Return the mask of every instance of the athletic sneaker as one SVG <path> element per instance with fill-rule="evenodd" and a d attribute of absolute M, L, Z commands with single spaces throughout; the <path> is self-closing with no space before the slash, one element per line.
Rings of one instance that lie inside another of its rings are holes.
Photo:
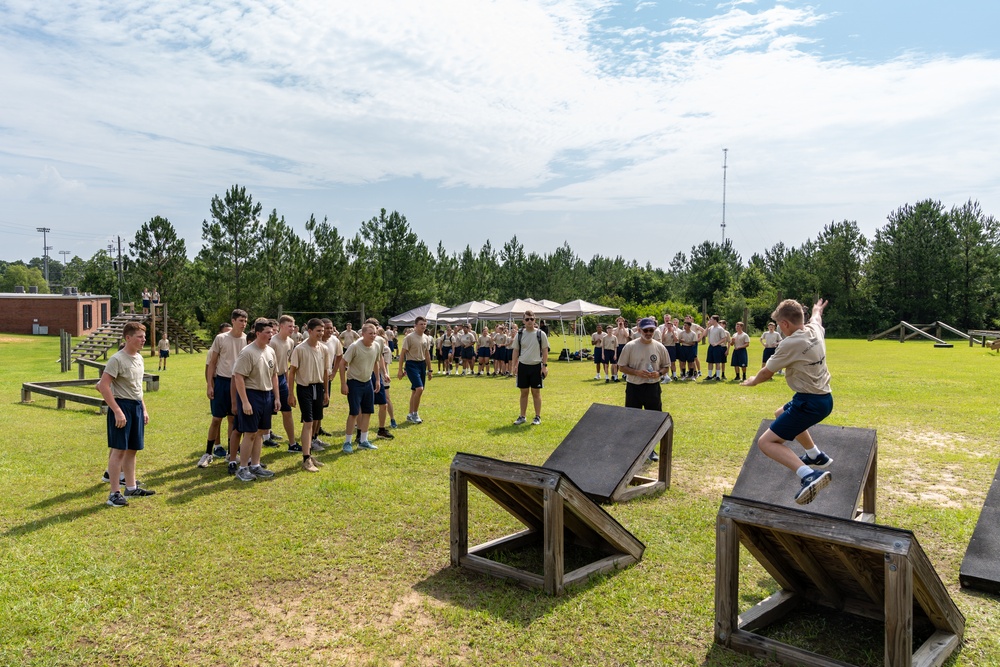
<path fill-rule="evenodd" d="M 378 448 L 377 446 L 366 440 L 363 440 L 358 443 L 358 448 L 360 449 L 373 450 L 377 450 Z"/>
<path fill-rule="evenodd" d="M 333 435 L 331 433 L 324 430 L 325 429 L 320 428 L 317 433 L 318 435 L 323 436 L 329 436 Z"/>
<path fill-rule="evenodd" d="M 325 464 L 319 460 L 314 457 L 310 456 L 309 458 L 311 462 L 315 467 L 319 468 L 324 466 Z"/>
<path fill-rule="evenodd" d="M 606 384 L 611 382 L 610 378 L 606 378 L 605 381 Z"/>
<path fill-rule="evenodd" d="M 601 378 L 600 374 L 596 374 L 594 378 L 596 380 L 600 380 Z"/>
<path fill-rule="evenodd" d="M 107 469 L 102 476 L 102 482 L 106 483 L 110 483 L 110 478 Z M 120 484 L 124 487 L 125 483 L 125 479 L 122 475 L 119 480 Z M 141 480 L 136 480 L 136 485 L 141 487 L 142 483 Z"/>
<path fill-rule="evenodd" d="M 394 429 L 398 427 L 397 422 L 394 420 L 396 419 L 391 419 L 390 424 L 390 428 L 392 428 Z"/>
<path fill-rule="evenodd" d="M 278 447 L 279 445 L 278 440 L 274 440 L 273 436 L 261 442 L 264 447 Z"/>
<path fill-rule="evenodd" d="M 227 466 L 227 470 L 228 474 L 232 475 L 237 474 L 238 470 L 238 463 L 235 461 L 230 461 Z"/>
<path fill-rule="evenodd" d="M 378 438 L 385 439 L 394 439 L 395 436 L 389 433 L 388 429 L 384 428 L 379 428 L 376 434 Z"/>
<path fill-rule="evenodd" d="M 414 414 L 412 413 L 408 413 L 406 417 L 406 421 L 410 423 L 416 423 L 415 421 Z"/>
<path fill-rule="evenodd" d="M 309 472 L 318 472 L 319 468 L 314 464 L 312 458 L 310 457 L 304 459 L 302 463 L 302 470 Z"/>
<path fill-rule="evenodd" d="M 530 425 L 539 425 L 541 424 L 541 420 L 539 416 L 535 416 L 532 421 Z"/>
<path fill-rule="evenodd" d="M 123 507 L 128 505 L 127 499 L 123 496 L 121 491 L 110 494 L 106 503 L 107 505 L 113 507 Z"/>
<path fill-rule="evenodd" d="M 342 450 L 344 454 L 351 454 L 355 451 L 351 443 L 344 443 Z"/>
<path fill-rule="evenodd" d="M 288 446 L 287 451 L 289 452 L 293 452 L 302 453 L 302 448 L 299 443 L 293 443 Z"/>
<path fill-rule="evenodd" d="M 416 424 L 420 424 L 422 423 L 422 419 L 420 417 L 418 413 L 413 413 L 413 418 L 412 423 Z"/>
<path fill-rule="evenodd" d="M 275 476 L 274 472 L 267 469 L 260 465 L 255 466 L 249 466 L 249 472 L 259 479 L 267 479 L 271 478 Z"/>
<path fill-rule="evenodd" d="M 219 458 L 225 458 L 227 455 L 227 450 L 220 445 L 214 447 L 213 453 L 214 457 Z"/>
<path fill-rule="evenodd" d="M 672 378 L 668 375 L 664 375 L 662 378 L 661 382 L 662 384 L 666 384 L 672 382 Z"/>
<path fill-rule="evenodd" d="M 795 496 L 795 503 L 802 505 L 811 503 L 815 498 L 819 491 L 827 486 L 832 479 L 832 474 L 828 471 L 815 471 L 801 479 L 801 487 Z"/>
<path fill-rule="evenodd" d="M 659 461 L 659 457 L 655 450 L 651 451 L 648 457 L 649 461 L 655 462 Z"/>
<path fill-rule="evenodd" d="M 278 434 L 272 432 L 269 438 L 277 442 L 284 440 L 284 438 Z"/>
<path fill-rule="evenodd" d="M 235 477 L 240 481 L 245 482 L 253 482 L 258 478 L 247 468 L 240 468 L 236 473 Z M 235 463 L 230 464 L 235 466 Z"/>
<path fill-rule="evenodd" d="M 816 458 L 809 457 L 807 453 L 799 457 L 804 465 L 814 468 L 828 468 L 832 463 L 832 459 L 825 452 L 821 452 Z"/>
<path fill-rule="evenodd" d="M 156 492 L 152 490 L 148 490 L 138 486 L 134 490 L 130 490 L 126 488 L 124 492 L 124 496 L 129 497 L 142 497 L 155 495 Z"/>
<path fill-rule="evenodd" d="M 311 443 L 311 449 L 320 452 L 324 451 L 329 445 L 325 442 L 317 438 L 314 438 Z"/>
<path fill-rule="evenodd" d="M 213 454 L 206 453 L 202 456 L 197 464 L 199 468 L 207 468 L 212 463 L 214 459 Z"/>
<path fill-rule="evenodd" d="M 524 416 L 519 416 L 513 423 L 513 425 L 521 425 L 526 423 L 526 420 Z"/>

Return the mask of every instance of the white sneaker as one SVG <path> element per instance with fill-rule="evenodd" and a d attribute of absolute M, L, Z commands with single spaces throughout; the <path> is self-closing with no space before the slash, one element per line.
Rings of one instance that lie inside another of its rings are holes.
<path fill-rule="evenodd" d="M 413 423 L 416 424 L 420 424 L 422 423 L 422 419 L 420 418 L 418 413 L 413 413 Z"/>
<path fill-rule="evenodd" d="M 595 380 L 599 380 L 601 379 L 601 375 L 600 374 L 596 374 L 594 378 Z"/>
<path fill-rule="evenodd" d="M 317 438 L 313 438 L 311 442 L 311 449 L 319 452 L 325 450 L 329 445 L 325 442 Z"/>
<path fill-rule="evenodd" d="M 672 380 L 670 376 L 666 375 L 664 375 L 661 382 L 665 384 L 672 382 Z"/>
<path fill-rule="evenodd" d="M 415 421 L 413 413 L 408 413 L 406 417 L 406 421 L 410 423 L 415 423 Z"/>
<path fill-rule="evenodd" d="M 196 467 L 203 468 L 207 468 L 213 462 L 214 458 L 212 454 L 206 453 L 200 459 Z"/>

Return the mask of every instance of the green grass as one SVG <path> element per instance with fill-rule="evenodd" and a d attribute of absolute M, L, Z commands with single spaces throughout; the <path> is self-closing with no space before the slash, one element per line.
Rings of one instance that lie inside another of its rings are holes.
<path fill-rule="evenodd" d="M 518 399 L 509 379 L 434 377 L 420 407 L 424 425 L 402 427 L 377 451 L 344 456 L 331 450 L 320 456 L 327 464 L 318 475 L 299 471 L 299 456 L 265 449 L 265 461 L 278 475 L 268 483 L 240 484 L 219 466 L 198 470 L 208 422 L 201 355 L 173 355 L 158 392 L 146 394 L 150 415 L 146 449 L 138 458 L 139 477 L 158 494 L 117 510 L 104 506 L 108 487 L 99 481 L 107 458 L 104 418 L 82 405 L 58 411 L 55 399 L 37 396 L 33 405 L 20 405 L 20 382 L 58 378 L 58 340 L 7 336 L 0 341 L 0 396 L 7 404 L 0 421 L 7 445 L 0 450 L 0 565 L 0 665 L 286 665 L 303 663 L 365 665 L 766 665 L 714 645 L 714 523 L 722 493 L 730 491 L 759 424 L 791 395 L 782 381 L 751 389 L 731 385 L 675 384 L 664 387 L 664 404 L 676 421 L 673 488 L 608 510 L 648 546 L 641 564 L 575 587 L 559 599 L 449 567 L 448 469 L 456 451 L 540 465 L 593 402 L 622 404 L 624 385 L 596 383 L 592 363 L 554 363 L 546 388 L 542 427 L 512 427 Z M 966 640 L 951 665 L 998 665 L 1000 624 L 996 598 L 959 590 L 958 568 L 1000 456 L 992 380 L 1000 370 L 1000 357 L 980 348 L 934 349 L 930 344 L 833 340 L 828 346 L 836 406 L 828 423 L 879 430 L 879 522 L 914 530 L 967 620 Z M 794 642 L 827 641 L 830 651 L 861 664 L 881 664 L 879 632 L 838 626 L 836 619 L 806 614 L 775 632 Z M 473 489 L 470 493 L 471 544 L 498 537 L 519 528 L 500 508 Z M 741 602 L 744 609 L 776 590 L 776 584 L 746 555 L 741 561 Z M 347 401 L 338 396 L 327 429 L 342 433 Z M 398 422 L 405 416 L 408 392 L 401 381 L 392 386 Z"/>

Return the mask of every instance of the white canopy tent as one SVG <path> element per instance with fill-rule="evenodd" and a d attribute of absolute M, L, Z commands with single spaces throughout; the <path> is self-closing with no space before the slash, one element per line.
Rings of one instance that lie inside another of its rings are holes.
<path fill-rule="evenodd" d="M 428 303 L 391 318 L 388 320 L 388 324 L 396 326 L 412 326 L 418 316 L 423 316 L 430 324 L 445 323 L 454 323 L 462 320 L 458 319 L 441 318 L 441 313 L 448 310 L 446 306 L 434 303 Z"/>
<path fill-rule="evenodd" d="M 562 316 L 559 311 L 522 299 L 516 299 L 499 306 L 478 313 L 480 319 L 494 321 L 510 321 L 524 317 L 525 311 L 532 311 L 538 319 L 558 320 Z"/>
<path fill-rule="evenodd" d="M 583 325 L 583 317 L 590 316 L 616 316 L 620 314 L 620 309 L 607 307 L 602 306 L 578 299 L 561 305 L 556 308 L 563 316 L 564 319 L 579 319 L 580 322 L 577 328 L 578 340 L 578 351 L 582 351 L 583 347 L 583 336 L 586 333 Z"/>
<path fill-rule="evenodd" d="M 546 299 L 542 299 L 538 300 L 530 298 L 526 298 L 525 301 L 543 306 L 551 310 L 557 309 L 560 304 L 551 300 Z"/>
<path fill-rule="evenodd" d="M 493 307 L 482 301 L 470 301 L 451 308 L 439 313 L 439 317 L 449 318 L 448 322 L 474 322 L 480 319 L 480 313 L 489 310 Z"/>

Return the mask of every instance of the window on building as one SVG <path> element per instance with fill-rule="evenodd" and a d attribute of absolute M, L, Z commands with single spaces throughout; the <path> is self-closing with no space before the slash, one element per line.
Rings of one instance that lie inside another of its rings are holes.
<path fill-rule="evenodd" d="M 108 303 L 101 303 L 100 309 L 101 313 L 101 325 L 107 323 L 108 319 Z"/>
<path fill-rule="evenodd" d="M 83 305 L 83 330 L 90 330 L 92 327 L 92 305 Z"/>

